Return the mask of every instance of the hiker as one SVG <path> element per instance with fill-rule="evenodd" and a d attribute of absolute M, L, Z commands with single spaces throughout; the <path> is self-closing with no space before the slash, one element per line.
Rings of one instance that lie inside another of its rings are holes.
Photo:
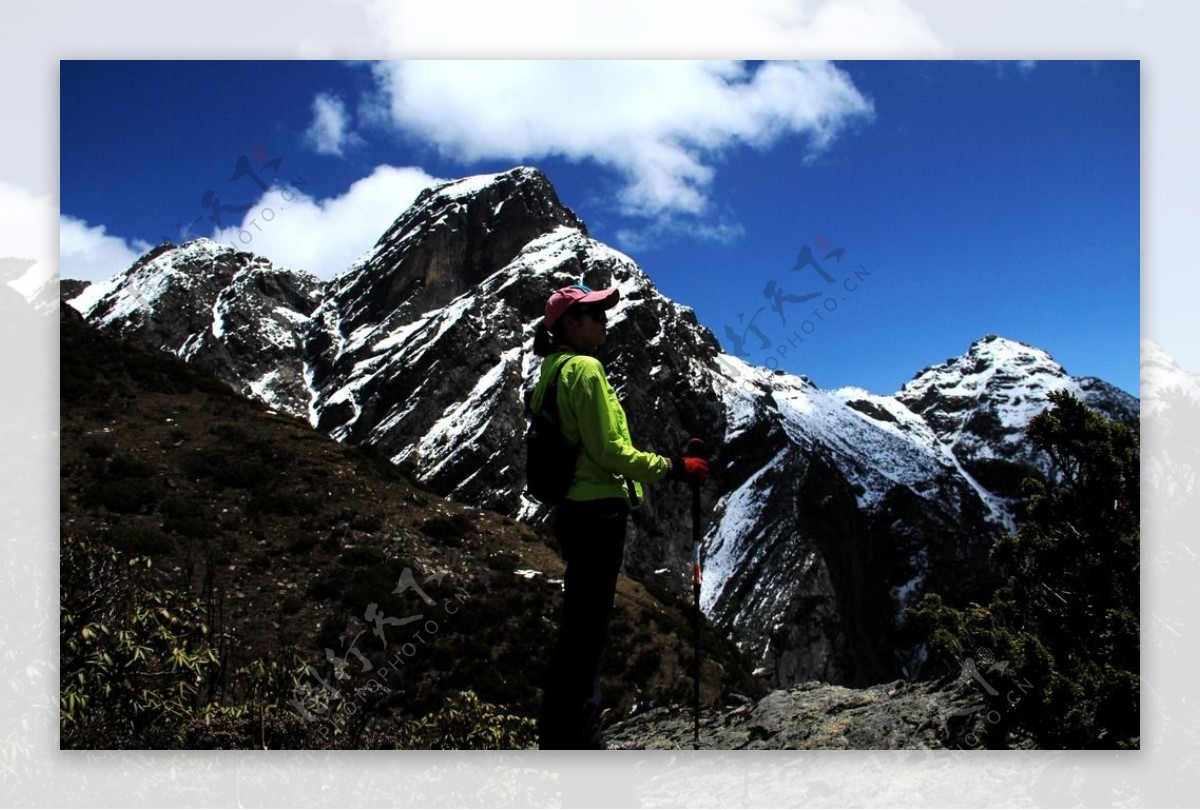
<path fill-rule="evenodd" d="M 630 510 L 642 504 L 642 484 L 670 479 L 698 483 L 706 479 L 709 466 L 702 458 L 666 457 L 636 449 L 631 441 L 625 415 L 599 361 L 593 355 L 605 343 L 607 312 L 620 300 L 617 288 L 594 291 L 580 284 L 555 291 L 548 299 L 543 322 L 536 329 L 534 352 L 545 358 L 530 405 L 537 410 L 550 382 L 563 363 L 557 378 L 557 409 L 562 432 L 567 443 L 580 446 L 572 486 L 555 510 L 554 532 L 566 564 L 562 613 L 559 636 L 549 664 L 538 723 L 540 749 L 606 748 L 600 729 L 600 691 L 597 671 L 611 616 L 618 572 L 622 565 L 626 524 Z"/>

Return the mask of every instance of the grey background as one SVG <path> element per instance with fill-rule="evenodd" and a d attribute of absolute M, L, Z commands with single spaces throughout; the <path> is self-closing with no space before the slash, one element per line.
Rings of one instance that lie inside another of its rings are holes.
<path fill-rule="evenodd" d="M 772 806 L 1165 806 L 1200 802 L 1200 714 L 1192 685 L 1197 657 L 1196 603 L 1200 566 L 1176 507 L 1162 492 L 1143 491 L 1143 751 L 1123 755 L 1037 752 L 626 752 L 578 754 L 194 752 L 83 753 L 58 751 L 57 600 L 58 340 L 54 318 L 40 324 L 9 296 L 0 296 L 0 442 L 0 713 L 0 797 L 11 806 Z M 634 57 L 1141 59 L 1143 81 L 1143 329 L 1190 371 L 1200 370 L 1200 346 L 1190 309 L 1198 297 L 1191 253 L 1200 115 L 1188 90 L 1200 5 L 1124 0 L 1019 0 L 979 3 L 938 0 L 836 0 L 800 3 L 752 2 L 705 4 L 622 0 L 595 7 L 539 2 L 433 4 L 376 0 L 178 4 L 122 2 L 77 5 L 55 1 L 6 7 L 0 31 L 5 126 L 0 131 L 0 220 L 22 223 L 33 212 L 45 222 L 45 237 L 34 247 L 0 224 L 0 257 L 56 263 L 58 60 L 75 58 Z M 1144 459 L 1161 451 L 1162 428 L 1148 415 L 1144 425 Z"/>

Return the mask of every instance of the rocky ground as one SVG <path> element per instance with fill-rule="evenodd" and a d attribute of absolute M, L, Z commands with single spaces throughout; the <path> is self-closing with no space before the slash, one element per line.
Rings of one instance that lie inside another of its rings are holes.
<path fill-rule="evenodd" d="M 985 719 L 973 709 L 972 693 L 968 689 L 936 682 L 907 682 L 902 680 L 861 689 L 811 682 L 772 692 L 757 702 L 734 697 L 734 705 L 702 710 L 699 737 L 702 750 L 777 749 L 912 749 L 923 750 L 978 747 L 982 738 L 975 726 Z M 646 712 L 610 727 L 607 739 L 623 748 L 668 749 L 692 749 L 694 744 L 694 718 L 690 707 L 663 707 Z"/>

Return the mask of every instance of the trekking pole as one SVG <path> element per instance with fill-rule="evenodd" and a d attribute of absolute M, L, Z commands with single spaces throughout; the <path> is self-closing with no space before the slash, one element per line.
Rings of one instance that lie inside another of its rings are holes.
<path fill-rule="evenodd" d="M 701 628 L 703 619 L 701 609 L 702 549 L 700 484 L 693 482 L 692 487 L 693 572 L 694 618 L 694 689 L 693 696 L 694 718 L 694 749 L 699 750 L 701 654 Z M 705 454 L 705 445 L 700 439 L 691 438 L 683 455 L 703 458 Z"/>

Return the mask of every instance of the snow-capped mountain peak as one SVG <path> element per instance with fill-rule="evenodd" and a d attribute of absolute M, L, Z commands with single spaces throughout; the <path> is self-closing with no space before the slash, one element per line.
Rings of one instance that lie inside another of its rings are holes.
<path fill-rule="evenodd" d="M 154 248 L 115 278 L 88 286 L 82 294 L 68 302 L 96 326 L 150 344 L 209 369 L 243 392 L 287 413 L 306 415 L 310 397 L 298 348 L 300 335 L 323 292 L 320 280 L 306 272 L 278 268 L 264 258 L 202 237 L 179 246 L 165 243 Z"/>
<path fill-rule="evenodd" d="M 922 370 L 895 395 L 897 400 L 922 417 L 959 461 L 967 473 L 993 493 L 1010 498 L 1018 496 L 1024 469 L 1044 467 L 1044 460 L 1037 458 L 1024 440 L 1024 431 L 1033 417 L 1049 406 L 1048 394 L 1061 389 L 1123 421 L 1136 423 L 1139 408 L 1135 398 L 1096 378 L 1074 378 L 1044 350 L 992 334 L 972 343 L 965 353 Z"/>
<path fill-rule="evenodd" d="M 972 343 L 965 353 L 923 370 L 901 388 L 896 397 L 917 412 L 925 412 L 930 400 L 962 399 L 977 400 L 999 394 L 1012 406 L 1031 401 L 1029 394 L 1069 387 L 1070 375 L 1046 351 L 992 334 Z M 1023 408 L 1006 421 L 1023 425 L 1028 421 Z M 1044 396 L 1036 396 L 1035 402 L 1044 403 Z"/>

